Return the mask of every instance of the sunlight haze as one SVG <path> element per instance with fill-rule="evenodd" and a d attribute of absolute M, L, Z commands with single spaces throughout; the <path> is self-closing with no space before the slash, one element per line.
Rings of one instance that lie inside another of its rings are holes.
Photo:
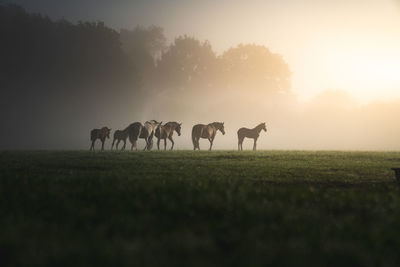
<path fill-rule="evenodd" d="M 273 52 L 282 54 L 292 70 L 292 88 L 300 100 L 309 100 L 319 92 L 328 89 L 346 90 L 362 103 L 378 100 L 387 100 L 400 97 L 400 14 L 397 0 L 350 0 L 346 1 L 314 0 L 290 0 L 268 1 L 257 0 L 245 1 L 232 0 L 212 1 L 184 1 L 180 0 L 162 1 L 129 1 L 125 0 L 111 1 L 96 1 L 90 0 L 80 1 L 40 0 L 36 1 L 16 0 L 14 2 L 22 4 L 32 11 L 45 13 L 55 18 L 64 18 L 74 20 L 99 20 L 104 21 L 116 29 L 125 28 L 132 28 L 138 25 L 159 25 L 163 27 L 170 41 L 177 36 L 185 34 L 195 36 L 201 40 L 209 40 L 216 51 L 220 52 L 239 43 L 253 43 L 268 46 Z M 73 7 L 81 4 L 78 10 Z"/>
<path fill-rule="evenodd" d="M 265 121 L 268 131 L 258 140 L 260 149 L 309 149 L 400 150 L 400 124 L 398 118 L 400 111 L 400 0 L 280 0 L 270 1 L 207 0 L 203 1 L 109 0 L 12 0 L 27 12 L 14 27 L 5 25 L 5 34 L 10 34 L 11 43 L 4 46 L 3 52 L 15 47 L 15 54 L 9 53 L 9 63 L 4 61 L 5 70 L 13 70 L 9 65 L 14 63 L 14 71 L 8 76 L 9 85 L 3 105 L 5 111 L 0 114 L 6 123 L 3 140 L 0 148 L 61 148 L 66 149 L 87 148 L 88 132 L 95 127 L 108 126 L 114 130 L 123 129 L 133 122 L 143 122 L 154 119 L 161 122 L 176 121 L 182 124 L 182 137 L 176 139 L 176 149 L 192 149 L 191 130 L 195 123 L 225 122 L 226 136 L 218 135 L 214 149 L 237 149 L 237 130 L 241 127 L 252 128 Z M 19 122 L 27 120 L 32 138 L 25 138 L 25 125 Z M 38 13 L 51 18 L 50 22 L 31 13 Z M 247 140 L 243 146 L 248 150 L 251 141 Z M 203 140 L 201 146 L 207 146 L 207 140 Z"/>

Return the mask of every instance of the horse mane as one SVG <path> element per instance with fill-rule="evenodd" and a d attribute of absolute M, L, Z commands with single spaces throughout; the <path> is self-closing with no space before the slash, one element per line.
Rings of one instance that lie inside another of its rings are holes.
<path fill-rule="evenodd" d="M 262 126 L 263 128 L 264 123 L 261 123 L 254 128 L 254 129 L 258 129 L 257 130 L 261 128 Z"/>
<path fill-rule="evenodd" d="M 215 127 L 220 126 L 224 125 L 223 124 L 222 122 L 213 122 L 208 124 L 209 125 L 211 125 Z"/>

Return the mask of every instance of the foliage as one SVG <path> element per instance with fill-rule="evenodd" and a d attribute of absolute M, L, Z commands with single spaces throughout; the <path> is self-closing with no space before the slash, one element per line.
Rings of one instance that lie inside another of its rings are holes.
<path fill-rule="evenodd" d="M 283 92 L 288 93 L 290 90 L 290 79 L 291 73 L 287 64 L 283 59 L 281 55 L 271 53 L 265 46 L 251 45 L 240 45 L 224 52 L 222 56 L 222 73 L 221 77 L 226 86 L 238 89 L 247 88 L 255 88 L 272 93 Z"/>
<path fill-rule="evenodd" d="M 146 75 L 146 72 L 150 73 L 154 72 L 155 62 L 160 58 L 161 54 L 166 48 L 166 38 L 161 27 L 152 26 L 147 28 L 138 26 L 132 30 L 122 29 L 120 33 L 121 44 L 124 51 L 131 59 L 135 65 L 137 70 L 142 72 L 143 75 Z"/>
<path fill-rule="evenodd" d="M 198 89 L 206 86 L 213 82 L 213 75 L 216 73 L 217 61 L 216 55 L 208 41 L 202 42 L 192 37 L 185 36 L 181 36 L 175 39 L 174 43 L 170 45 L 167 51 L 163 53 L 158 65 L 158 71 L 157 73 L 160 77 L 160 82 L 178 89 Z"/>

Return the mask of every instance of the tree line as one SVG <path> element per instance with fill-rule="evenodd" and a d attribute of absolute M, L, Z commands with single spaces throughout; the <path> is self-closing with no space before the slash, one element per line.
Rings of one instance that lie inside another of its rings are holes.
<path fill-rule="evenodd" d="M 162 28 L 157 26 L 144 27 L 138 26 L 132 29 L 123 29 L 118 31 L 107 26 L 102 22 L 84 22 L 72 23 L 66 20 L 53 20 L 45 15 L 29 13 L 20 6 L 0 4 L 0 54 L 1 118 L 3 126 L 0 148 L 15 147 L 28 148 L 34 145 L 54 147 L 61 138 L 67 143 L 73 143 L 81 139 L 80 131 L 86 133 L 87 129 L 108 121 L 119 120 L 125 122 L 130 119 L 143 120 L 140 116 L 154 116 L 163 112 L 171 116 L 176 116 L 190 109 L 201 109 L 199 102 L 207 102 L 207 109 L 212 109 L 224 102 L 223 95 L 238 96 L 230 102 L 240 101 L 242 94 L 253 95 L 255 101 L 260 94 L 273 98 L 291 95 L 290 86 L 291 70 L 281 55 L 272 53 L 267 47 L 253 44 L 242 44 L 231 48 L 218 55 L 208 41 L 201 41 L 192 36 L 185 35 L 177 37 L 169 44 Z M 225 105 L 225 109 L 237 111 L 233 102 L 231 108 Z"/>

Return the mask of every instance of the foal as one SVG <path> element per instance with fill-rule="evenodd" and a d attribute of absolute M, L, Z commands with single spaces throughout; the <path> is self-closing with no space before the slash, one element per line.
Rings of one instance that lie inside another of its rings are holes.
<path fill-rule="evenodd" d="M 93 129 L 91 132 L 91 144 L 90 151 L 94 150 L 94 145 L 96 140 L 99 139 L 100 139 L 102 143 L 102 147 L 101 149 L 103 152 L 104 148 L 104 143 L 106 139 L 106 138 L 110 138 L 110 131 L 112 130 L 106 127 L 104 127 L 100 129 Z"/>
<path fill-rule="evenodd" d="M 114 133 L 113 140 L 111 148 L 111 150 L 113 150 L 114 144 L 117 139 L 116 148 L 118 151 L 118 146 L 121 140 L 122 141 L 124 142 L 122 149 L 121 147 L 121 150 L 125 150 L 126 146 L 126 141 L 128 137 L 129 130 L 128 126 L 126 129 L 122 130 L 116 130 Z"/>
<path fill-rule="evenodd" d="M 262 123 L 252 129 L 244 128 L 244 127 L 239 129 L 237 133 L 238 135 L 238 151 L 243 150 L 242 144 L 245 137 L 254 139 L 254 143 L 253 148 L 254 152 L 256 149 L 256 143 L 258 138 L 261 131 L 262 130 L 267 131 L 265 123 Z"/>

